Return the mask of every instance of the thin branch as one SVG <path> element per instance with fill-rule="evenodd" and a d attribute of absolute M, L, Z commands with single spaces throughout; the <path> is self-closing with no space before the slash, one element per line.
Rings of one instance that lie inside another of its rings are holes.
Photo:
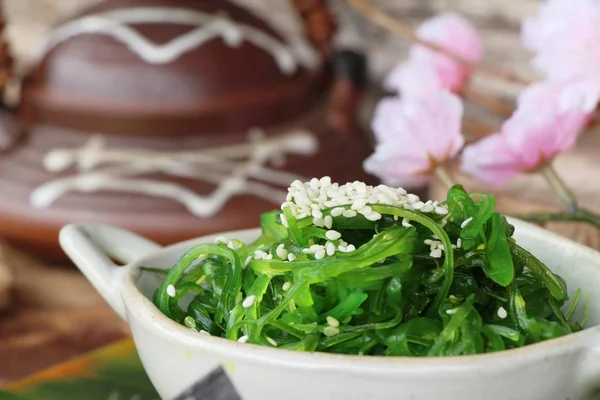
<path fill-rule="evenodd" d="M 434 170 L 436 178 L 446 187 L 447 191 L 448 190 L 453 186 L 454 186 L 454 182 L 443 165 L 440 165 Z"/>
<path fill-rule="evenodd" d="M 551 188 L 559 197 L 560 201 L 567 207 L 567 211 L 574 212 L 578 210 L 577 200 L 573 194 L 570 189 L 562 179 L 556 172 L 552 165 L 550 163 L 541 170 L 542 175 L 548 183 Z"/>
<path fill-rule="evenodd" d="M 469 100 L 494 114 L 502 117 L 503 118 L 509 118 L 514 112 L 514 108 L 507 104 L 503 101 L 501 99 L 478 92 L 471 88 L 467 87 L 463 89 L 462 95 L 465 100 Z"/>
<path fill-rule="evenodd" d="M 482 63 L 473 63 L 455 54 L 450 53 L 436 44 L 420 39 L 411 27 L 405 25 L 388 14 L 384 13 L 375 6 L 371 4 L 369 0 L 348 0 L 348 2 L 353 8 L 357 12 L 376 25 L 396 35 L 440 53 L 444 54 L 457 62 L 481 73 L 498 78 L 523 85 L 528 85 L 530 82 L 520 77 L 513 72 L 500 69 L 488 64 Z"/>
<path fill-rule="evenodd" d="M 467 144 L 471 143 L 490 135 L 495 133 L 499 131 L 499 127 L 485 121 L 468 118 L 464 117 L 462 123 L 462 127 L 465 134 L 465 139 Z"/>
<path fill-rule="evenodd" d="M 516 218 L 531 222 L 543 223 L 554 222 L 582 222 L 600 229 L 600 216 L 590 211 L 583 209 L 579 209 L 574 212 L 544 213 L 538 213 L 523 215 L 512 215 Z"/>

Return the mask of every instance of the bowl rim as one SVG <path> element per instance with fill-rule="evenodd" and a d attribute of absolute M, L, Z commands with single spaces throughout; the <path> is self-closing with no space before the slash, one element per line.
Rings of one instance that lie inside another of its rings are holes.
<path fill-rule="evenodd" d="M 146 262 L 160 256 L 200 243 L 210 241 L 219 236 L 247 235 L 259 232 L 259 227 L 207 235 L 177 243 L 163 248 L 126 266 L 126 271 L 121 282 L 121 292 L 127 311 L 129 323 L 133 315 L 149 329 L 166 339 L 184 344 L 188 347 L 201 350 L 232 359 L 241 359 L 278 365 L 303 366 L 309 368 L 330 368 L 349 371 L 358 370 L 376 370 L 380 372 L 417 372 L 422 375 L 424 369 L 436 370 L 447 369 L 464 371 L 479 368 L 483 365 L 493 364 L 501 368 L 514 368 L 516 358 L 542 359 L 554 355 L 558 355 L 591 349 L 591 343 L 600 343 L 600 325 L 588 327 L 581 331 L 560 337 L 517 348 L 495 352 L 469 355 L 430 357 L 402 356 L 368 356 L 350 355 L 319 352 L 304 352 L 233 341 L 225 338 L 202 334 L 180 325 L 163 314 L 137 287 L 136 280 L 142 272 L 140 268 Z M 530 234 L 542 236 L 545 240 L 558 241 L 575 249 L 588 257 L 597 259 L 597 266 L 600 270 L 600 252 L 528 223 L 510 218 L 511 222 L 519 229 L 528 230 Z"/>

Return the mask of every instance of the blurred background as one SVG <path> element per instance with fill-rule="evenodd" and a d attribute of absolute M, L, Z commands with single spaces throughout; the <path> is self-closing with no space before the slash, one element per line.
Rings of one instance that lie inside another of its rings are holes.
<path fill-rule="evenodd" d="M 373 2 L 409 24 L 415 25 L 438 12 L 446 10 L 458 10 L 479 28 L 486 45 L 486 58 L 492 62 L 515 67 L 523 71 L 524 76 L 533 75 L 529 68 L 529 55 L 520 44 L 519 31 L 522 18 L 534 14 L 539 6 L 540 0 L 401 0 L 375 0 Z M 17 63 L 17 70 L 22 71 L 30 65 L 37 50 L 44 37 L 54 25 L 78 12 L 87 6 L 101 2 L 101 0 L 3 0 L 6 17 L 10 22 L 7 28 L 6 34 L 12 46 Z M 332 0 L 328 3 L 340 19 L 343 41 L 355 42 L 356 38 L 348 31 L 359 29 L 367 33 L 370 68 L 373 78 L 380 79 L 398 62 L 405 57 L 409 44 L 372 26 L 361 18 L 353 14 L 344 0 Z M 290 20 L 289 11 L 289 0 L 238 0 L 240 4 L 245 4 L 259 10 L 274 19 Z M 498 91 L 504 93 L 513 89 L 500 82 L 492 81 L 485 82 L 489 90 Z M 282 22 L 282 26 L 291 26 Z"/>
<path fill-rule="evenodd" d="M 42 211 L 24 209 L 26 201 L 18 197 L 29 170 L 17 168 L 20 162 L 28 165 L 41 164 L 49 137 L 54 137 L 52 146 L 89 143 L 73 139 L 77 130 L 84 132 L 86 137 L 94 133 L 94 126 L 78 127 L 75 121 L 58 123 L 50 100 L 47 108 L 24 118 L 31 136 L 5 155 L 0 154 L 0 192 L 16 196 L 5 201 L 0 195 L 0 214 L 16 214 L 15 218 L 2 217 L 4 234 L 13 237 L 18 246 L 9 241 L 0 245 L 0 360 L 0 385 L 128 335 L 127 329 L 81 275 L 65 261 L 40 257 L 39 249 L 47 245 L 57 247 L 55 227 L 63 221 L 66 210 L 89 207 L 78 214 L 94 218 L 95 208 L 89 204 L 99 204 L 104 197 L 89 197 L 56 202 L 59 212 L 51 207 Z M 46 55 L 43 72 L 37 71 L 40 48 L 55 27 L 85 11 L 87 7 L 99 5 L 103 0 L 2 0 L 5 21 L 4 36 L 13 56 L 14 66 L 5 93 L 9 109 L 20 104 L 23 79 L 31 73 L 27 103 L 34 110 L 47 100 L 44 96 L 79 83 L 93 85 L 94 79 L 86 80 L 86 69 L 71 71 L 70 79 L 58 84 L 50 78 L 61 61 L 85 53 L 85 42 L 62 58 L 58 47 Z M 349 127 L 348 114 L 358 113 L 361 117 L 358 130 L 367 131 L 373 105 L 384 95 L 380 87 L 381 80 L 394 66 L 405 58 L 410 44 L 379 29 L 351 10 L 345 0 L 331 0 L 327 4 L 339 27 L 332 40 L 334 49 L 351 49 L 354 55 L 341 57 L 334 71 L 337 75 L 327 89 L 338 95 L 333 121 L 344 129 Z M 525 79 L 535 79 L 535 74 L 529 66 L 531 56 L 522 48 L 519 35 L 521 19 L 538 11 L 539 0 L 372 0 L 381 8 L 409 26 L 416 26 L 439 11 L 457 10 L 477 26 L 486 44 L 486 63 L 517 71 Z M 328 131 L 316 135 L 323 152 L 341 159 L 335 165 L 314 163 L 291 157 L 290 172 L 297 167 L 310 177 L 348 169 L 347 175 L 340 174 L 340 179 L 362 179 L 361 160 L 370 153 L 368 140 L 360 142 L 349 136 L 336 136 Z M 234 0 L 237 5 L 252 12 L 279 29 L 287 30 L 290 36 L 304 36 L 304 30 L 295 7 L 312 1 L 274 0 Z M 523 177 L 499 190 L 499 206 L 504 210 L 513 210 L 527 198 L 525 208 L 554 209 L 558 203 L 548 199 L 546 186 L 536 177 Z M 571 177 L 583 205 L 595 207 L 594 197 L 597 190 L 586 171 L 594 164 L 597 145 L 585 141 L 573 155 L 558 160 L 558 169 L 572 173 Z M 222 145 L 219 138 L 198 137 L 181 139 L 173 131 L 174 140 L 168 135 L 129 141 L 126 134 L 113 134 L 110 144 L 134 148 L 138 146 L 154 150 L 200 148 Z M 278 121 L 274 129 L 279 133 L 297 125 L 312 131 L 325 130 L 327 116 L 316 110 L 328 94 L 318 87 L 317 94 L 301 111 L 290 105 L 290 123 Z M 476 75 L 472 84 L 475 89 L 511 106 L 521 87 L 493 77 Z M 233 227 L 230 216 L 236 213 L 254 214 L 273 206 L 258 202 L 247 210 L 232 200 L 232 207 L 193 224 L 210 226 L 210 230 L 187 230 L 184 235 L 191 236 L 221 227 Z M 562 224 L 553 229 L 597 248 L 600 241 L 596 231 Z M 182 206 L 164 202 L 156 205 L 160 211 L 154 217 L 170 221 L 190 221 Z M 257 79 L 269 75 L 247 64 L 239 75 L 260 91 Z M 204 61 L 194 61 L 184 68 L 189 75 L 215 72 Z M 498 123 L 497 118 L 469 105 L 467 114 L 480 121 Z M 132 225 L 150 233 L 162 229 L 132 220 Z M 441 188 L 432 186 L 421 194 L 439 197 Z M 339 151 L 353 146 L 357 148 L 351 156 L 339 158 Z M 155 211 L 153 204 L 138 198 L 150 214 Z M 364 55 L 366 80 L 361 76 L 361 58 L 355 54 Z M 228 134 L 232 141 L 245 140 L 240 133 Z M 149 0 L 153 5 L 168 6 L 170 1 Z M 10 187 L 1 185 L 11 178 L 18 183 Z M 352 104 L 339 100 L 356 96 L 356 101 Z M 123 0 L 123 4 L 145 4 L 141 1 Z M 202 95 L 202 104 L 210 104 L 210 96 Z M 290 79 L 283 75 L 277 78 L 284 84 Z M 306 73 L 306 80 L 312 83 L 313 75 Z M 11 209 L 8 201 L 21 204 Z M 252 227 L 258 223 L 253 219 L 248 222 Z M 176 240 L 172 237 L 164 239 L 165 243 Z M 103 118 L 110 119 L 113 114 L 106 113 Z M 213 216 L 218 223 L 208 224 Z M 26 187 L 27 194 L 36 186 Z M 68 115 L 69 110 L 61 109 L 61 113 Z M 218 62 L 228 63 L 226 56 Z M 347 68 L 348 59 L 355 63 Z M 134 200 L 128 207 L 137 207 Z"/>

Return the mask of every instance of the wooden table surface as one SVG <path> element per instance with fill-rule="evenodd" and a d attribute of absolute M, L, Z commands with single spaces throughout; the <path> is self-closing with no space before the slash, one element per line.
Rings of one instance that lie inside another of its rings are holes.
<path fill-rule="evenodd" d="M 10 303 L 0 308 L 0 380 L 0 387 L 35 372 L 77 356 L 96 348 L 128 336 L 129 332 L 128 327 L 106 304 L 96 291 L 74 267 L 47 266 L 8 246 L 0 245 L 0 270 L 10 273 L 13 288 L 10 293 Z"/>

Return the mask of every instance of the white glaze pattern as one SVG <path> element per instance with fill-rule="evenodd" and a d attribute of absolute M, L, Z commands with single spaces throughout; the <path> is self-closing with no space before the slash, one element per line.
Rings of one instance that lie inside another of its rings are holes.
<path fill-rule="evenodd" d="M 221 37 L 228 46 L 235 47 L 247 41 L 272 55 L 282 72 L 288 74 L 294 73 L 300 65 L 312 69 L 319 65 L 319 59 L 306 41 L 296 40 L 290 43 L 284 43 L 266 32 L 251 26 L 234 21 L 222 15 L 215 15 L 184 8 L 160 7 L 140 7 L 119 9 L 82 17 L 64 24 L 53 31 L 44 45 L 39 58 L 57 45 L 73 37 L 84 34 L 96 34 L 110 36 L 126 45 L 129 49 L 148 63 L 161 64 L 169 63 L 209 41 Z M 155 44 L 129 25 L 149 23 L 160 24 L 177 24 L 197 27 L 186 33 L 164 44 Z"/>
<path fill-rule="evenodd" d="M 286 195 L 286 190 L 277 187 L 287 187 L 294 179 L 305 179 L 294 174 L 272 169 L 265 166 L 268 161 L 279 167 L 284 163 L 286 154 L 313 155 L 317 150 L 318 142 L 312 134 L 302 129 L 268 138 L 259 131 L 251 132 L 248 142 L 194 151 L 166 152 L 136 149 L 106 148 L 104 136 L 93 136 L 83 147 L 74 149 L 53 149 L 44 156 L 44 166 L 48 171 L 60 172 L 74 166 L 79 170 L 79 174 L 49 181 L 36 188 L 30 195 L 30 204 L 36 208 L 47 208 L 62 196 L 71 191 L 92 192 L 107 190 L 134 193 L 157 197 L 164 197 L 181 203 L 193 214 L 199 217 L 210 217 L 216 213 L 234 196 L 244 194 L 252 195 L 279 204 Z M 216 185 L 216 189 L 209 196 L 203 196 L 181 185 L 171 182 L 139 177 L 150 173 L 157 173 L 205 181 Z"/>

